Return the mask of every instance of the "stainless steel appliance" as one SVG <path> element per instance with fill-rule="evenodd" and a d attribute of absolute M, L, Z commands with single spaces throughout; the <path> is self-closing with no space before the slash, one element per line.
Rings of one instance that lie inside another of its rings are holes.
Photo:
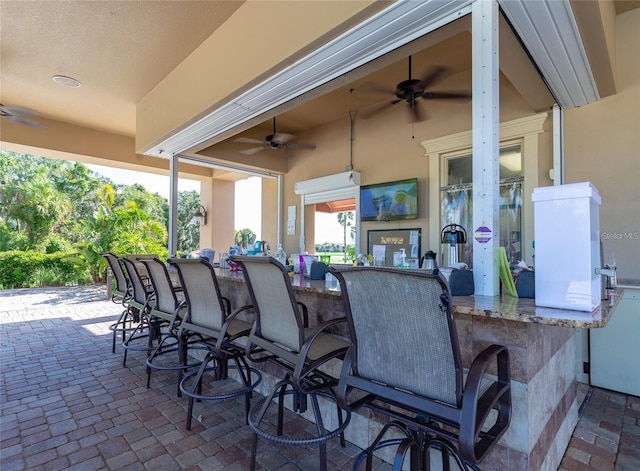
<path fill-rule="evenodd" d="M 456 224 L 449 224 L 444 227 L 441 232 L 441 241 L 443 245 L 442 256 L 442 267 L 451 267 L 458 263 L 465 262 L 464 258 L 465 245 L 467 240 L 466 231 L 463 226 Z"/>

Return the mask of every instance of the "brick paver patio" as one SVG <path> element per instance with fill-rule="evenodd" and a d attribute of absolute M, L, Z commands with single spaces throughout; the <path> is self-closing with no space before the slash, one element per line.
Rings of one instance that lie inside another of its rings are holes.
<path fill-rule="evenodd" d="M 0 386 L 1 416 L 0 467 L 1 471 L 34 470 L 226 470 L 248 470 L 251 432 L 244 420 L 244 407 L 242 399 L 195 404 L 192 431 L 185 431 L 187 399 L 176 397 L 175 377 L 171 374 L 154 373 L 151 389 L 146 389 L 146 372 L 143 353 L 131 353 L 127 368 L 122 367 L 122 348 L 112 355 L 108 326 L 120 311 L 120 307 L 104 300 L 104 289 L 64 289 L 0 291 Z M 593 388 L 560 468 L 564 470 L 640 470 L 640 398 Z M 259 469 L 311 471 L 318 468 L 317 446 L 291 447 L 268 444 L 260 441 L 258 459 Z M 329 461 L 331 470 L 349 470 L 360 449 L 350 444 L 341 449 L 336 438 L 329 442 Z M 376 461 L 377 470 L 392 469 L 388 464 Z M 305 420 L 299 420 L 300 427 L 311 426 Z"/>

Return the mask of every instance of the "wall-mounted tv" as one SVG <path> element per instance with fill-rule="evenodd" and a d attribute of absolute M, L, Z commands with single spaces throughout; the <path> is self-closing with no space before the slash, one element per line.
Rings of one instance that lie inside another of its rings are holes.
<path fill-rule="evenodd" d="M 418 183 L 417 178 L 413 178 L 391 182 L 361 186 L 360 197 L 360 215 L 362 221 L 387 221 L 413 219 L 418 218 Z"/>

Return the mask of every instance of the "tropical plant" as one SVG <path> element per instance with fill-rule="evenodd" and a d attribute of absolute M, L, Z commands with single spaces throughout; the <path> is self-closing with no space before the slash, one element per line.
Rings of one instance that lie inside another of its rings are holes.
<path fill-rule="evenodd" d="M 64 254 L 65 271 L 72 266 L 80 275 L 77 280 L 87 279 L 89 273 L 94 281 L 102 280 L 106 265 L 101 253 L 109 251 L 122 255 L 128 253 L 156 253 L 162 257 L 167 256 L 168 201 L 160 195 L 147 192 L 141 185 L 116 185 L 106 178 L 95 174 L 82 164 L 4 151 L 0 151 L 0 252 L 15 250 L 34 250 L 28 253 L 59 253 L 72 247 L 72 251 Z M 197 248 L 199 231 L 189 223 L 199 199 L 195 191 L 179 198 L 179 233 L 188 232 L 180 248 L 185 251 Z M 26 266 L 13 268 L 17 273 L 37 269 L 38 277 L 9 279 L 6 283 L 25 283 L 29 286 L 38 282 L 61 282 L 70 278 L 66 273 L 61 278 L 56 268 L 32 266 L 30 261 L 33 256 L 14 259 Z"/>
<path fill-rule="evenodd" d="M 252 248 L 256 240 L 256 236 L 251 229 L 246 228 L 235 231 L 234 243 L 236 246 L 240 246 L 248 249 Z"/>
<path fill-rule="evenodd" d="M 189 252 L 199 249 L 200 229 L 193 221 L 193 215 L 197 210 L 200 203 L 200 195 L 195 191 L 181 191 L 178 196 L 177 215 L 178 236 L 177 245 L 178 252 Z"/>

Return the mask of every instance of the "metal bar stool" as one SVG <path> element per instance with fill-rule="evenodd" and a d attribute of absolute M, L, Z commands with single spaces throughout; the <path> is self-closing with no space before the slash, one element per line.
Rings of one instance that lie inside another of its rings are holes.
<path fill-rule="evenodd" d="M 126 335 L 134 330 L 139 321 L 139 316 L 137 310 L 130 308 L 129 301 L 132 296 L 132 289 L 128 281 L 118 258 L 114 253 L 105 253 L 101 255 L 106 259 L 110 269 L 116 282 L 115 287 L 111 290 L 112 294 L 111 298 L 114 303 L 123 305 L 124 309 L 119 318 L 108 327 L 112 332 L 112 353 L 115 353 L 117 336 L 121 334 L 123 343 L 126 339 Z"/>
<path fill-rule="evenodd" d="M 241 266 L 250 294 L 256 316 L 255 325 L 249 338 L 248 349 L 258 349 L 250 354 L 250 359 L 255 362 L 266 361 L 273 363 L 285 372 L 283 379 L 276 384 L 269 395 L 254 404 L 249 415 L 249 424 L 254 433 L 252 451 L 251 470 L 255 470 L 258 438 L 271 442 L 295 445 L 319 443 L 320 470 L 326 471 L 327 467 L 326 442 L 339 434 L 344 447 L 343 432 L 350 420 L 350 412 L 343 419 L 343 411 L 336 405 L 338 425 L 331 431 L 325 428 L 318 401 L 318 395 L 335 401 L 334 387 L 337 383 L 337 379 L 319 369 L 331 359 L 342 359 L 349 346 L 349 342 L 327 331 L 345 320 L 341 318 L 325 323 L 314 329 L 307 328 L 307 308 L 296 301 L 286 268 L 273 257 L 241 257 L 235 256 L 230 259 Z M 311 401 L 317 432 L 316 436 L 308 437 L 285 436 L 283 432 L 283 407 L 285 395 L 292 395 L 294 412 L 306 412 L 308 397 Z M 265 417 L 276 396 L 278 397 L 278 422 L 275 432 L 270 429 Z"/>
<path fill-rule="evenodd" d="M 154 348 L 155 342 L 160 342 L 160 332 L 162 327 L 163 321 L 155 317 L 151 318 L 149 314 L 155 294 L 151 285 L 144 282 L 137 269 L 135 262 L 127 258 L 119 258 L 121 263 L 129 281 L 132 289 L 132 296 L 129 302 L 129 306 L 138 317 L 139 315 L 139 321 L 134 330 L 132 330 L 122 344 L 124 348 L 123 363 L 125 367 L 129 351 L 140 351 L 145 352 L 147 357 Z"/>
<path fill-rule="evenodd" d="M 404 440 L 388 442 L 398 446 L 393 469 L 401 469 L 402 462 L 410 451 L 411 471 L 429 470 L 432 448 L 441 452 L 444 470 L 449 469 L 451 458 L 461 470 L 473 467 L 482 461 L 509 427 L 511 413 L 511 397 L 508 350 L 501 345 L 491 345 L 477 355 L 472 363 L 465 381 L 449 289 L 443 276 L 419 270 L 404 270 L 361 267 L 341 270 L 329 269 L 339 279 L 352 341 L 352 345 L 345 358 L 337 392 L 338 403 L 350 410 L 365 407 L 381 412 L 390 418 L 393 425 L 385 427 L 367 452 L 367 470 L 371 470 L 373 450 L 382 443 L 382 436 L 390 430 L 399 430 Z"/>
<path fill-rule="evenodd" d="M 248 310 L 252 307 L 245 306 L 231 313 L 230 301 L 221 294 L 213 266 L 203 259 L 169 259 L 168 261 L 177 268 L 185 298 L 187 308 L 179 330 L 179 338 L 186 352 L 187 342 L 202 346 L 207 352 L 198 370 L 189 374 L 182 379 L 179 386 L 182 393 L 189 397 L 186 429 L 191 430 L 194 400 L 222 400 L 245 395 L 245 418 L 249 413 L 251 393 L 261 380 L 261 374 L 255 369 L 249 366 L 245 357 L 245 343 L 254 323 L 238 318 L 239 314 Z M 237 370 L 240 382 L 229 378 L 229 369 Z M 208 376 L 212 378 L 211 386 L 205 391 L 205 380 Z M 228 365 L 231 360 L 234 364 Z"/>
<path fill-rule="evenodd" d="M 155 296 L 151 302 L 149 316 L 156 319 L 160 322 L 168 323 L 166 330 L 160 332 L 161 338 L 158 344 L 148 357 L 146 361 L 147 367 L 147 388 L 150 388 L 152 372 L 156 370 L 163 371 L 178 371 L 178 396 L 182 396 L 179 386 L 184 372 L 200 365 L 201 361 L 194 358 L 192 350 L 205 350 L 205 347 L 198 344 L 196 339 L 192 339 L 187 330 L 180 333 L 180 326 L 184 317 L 187 307 L 181 287 L 174 286 L 165 264 L 158 257 L 151 259 L 139 259 L 145 268 L 154 290 Z"/>

